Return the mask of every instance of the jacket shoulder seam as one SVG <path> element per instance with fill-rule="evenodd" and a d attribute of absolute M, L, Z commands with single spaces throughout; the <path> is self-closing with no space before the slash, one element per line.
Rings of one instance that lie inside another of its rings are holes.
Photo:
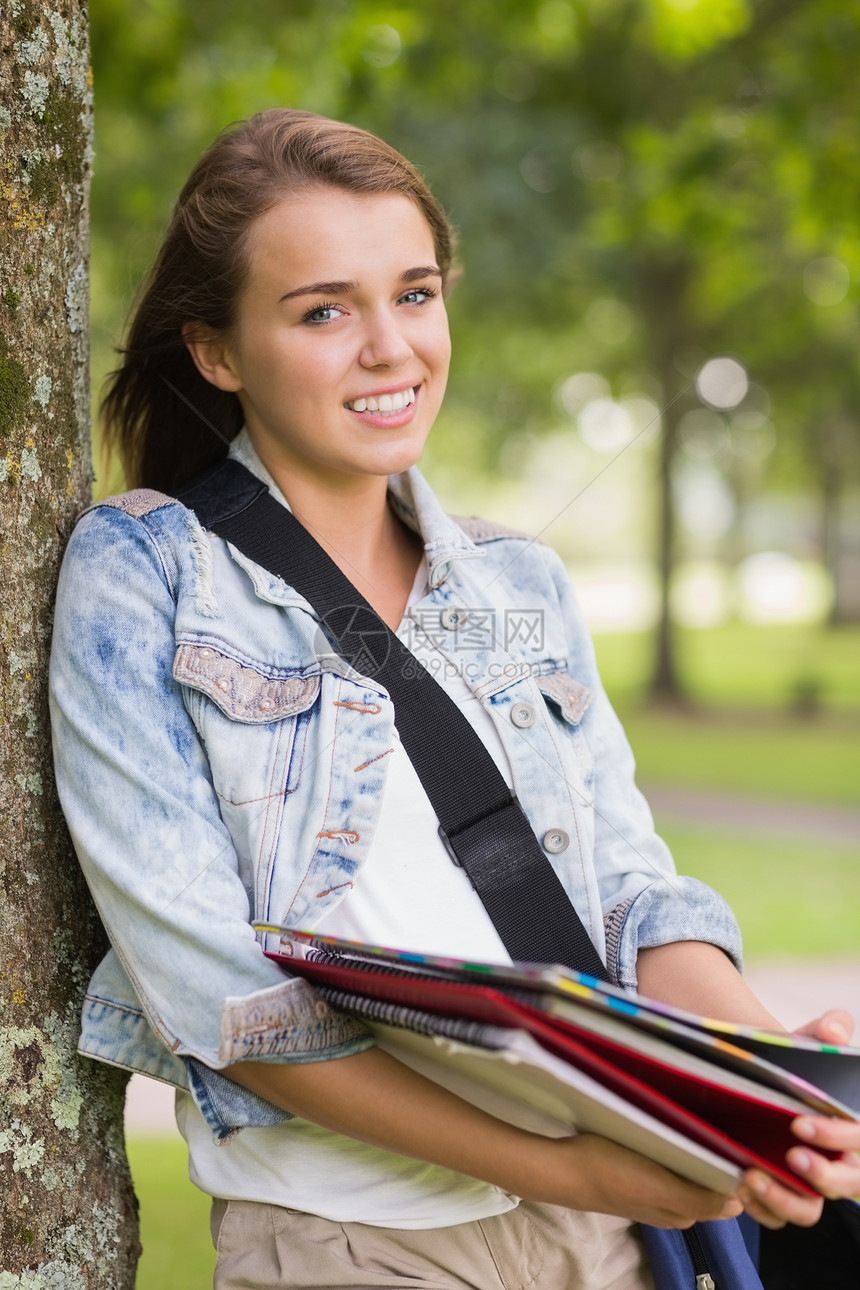
<path fill-rule="evenodd" d="M 101 499 L 87 508 L 82 514 L 86 514 L 101 507 L 107 507 L 121 511 L 133 518 L 140 519 L 151 513 L 168 505 L 180 505 L 176 498 L 153 489 L 141 488 Z"/>
<path fill-rule="evenodd" d="M 477 543 L 496 540 L 512 538 L 544 546 L 540 539 L 528 534 L 496 522 L 477 517 L 471 517 L 451 516 L 455 522 L 471 541 Z"/>
<path fill-rule="evenodd" d="M 101 499 L 92 504 L 79 516 L 80 520 L 103 509 L 112 510 L 129 518 L 145 536 L 154 551 L 166 586 L 172 598 L 176 599 L 181 558 L 170 532 L 160 521 L 156 513 L 170 506 L 178 507 L 186 513 L 188 535 L 197 558 L 198 568 L 205 568 L 208 551 L 202 550 L 204 536 L 196 522 L 196 518 L 175 498 L 153 489 L 139 489 Z"/>

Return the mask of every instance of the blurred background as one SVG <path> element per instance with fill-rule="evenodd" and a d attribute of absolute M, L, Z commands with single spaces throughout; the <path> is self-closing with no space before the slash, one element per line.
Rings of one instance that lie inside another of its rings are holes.
<path fill-rule="evenodd" d="M 459 230 L 461 279 L 449 300 L 455 355 L 448 400 L 421 465 L 452 512 L 485 515 L 544 538 L 565 557 L 593 632 L 606 685 L 626 725 L 659 826 L 683 870 L 713 882 L 738 910 L 752 971 L 780 996 L 783 1014 L 833 1000 L 860 1004 L 860 215 L 860 155 L 856 79 L 860 56 L 860 3 L 839 0 L 259 0 L 248 9 L 222 0 L 99 0 L 90 14 L 97 130 L 92 256 L 93 391 L 98 391 L 177 192 L 201 151 L 225 124 L 271 106 L 294 105 L 349 120 L 384 136 L 421 168 Z M 210 1266 L 203 1201 L 183 1179 L 184 1162 L 164 1116 L 140 1104 L 132 1114 L 131 1152 L 143 1207 L 144 1247 L 139 1286 L 207 1286 Z M 97 495 L 123 487 L 116 469 L 102 460 L 96 434 Z"/>

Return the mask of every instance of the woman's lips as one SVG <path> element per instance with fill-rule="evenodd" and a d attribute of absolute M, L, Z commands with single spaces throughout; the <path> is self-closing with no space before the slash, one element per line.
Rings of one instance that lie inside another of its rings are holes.
<path fill-rule="evenodd" d="M 415 402 L 416 392 L 414 387 L 410 387 L 393 393 L 384 393 L 377 395 L 371 395 L 347 402 L 346 406 L 349 410 L 359 413 L 369 412 L 373 414 L 391 415 L 401 412 L 410 405 Z"/>
<path fill-rule="evenodd" d="M 346 409 L 359 418 L 365 424 L 382 428 L 395 428 L 407 424 L 416 413 L 419 386 L 412 386 L 400 391 L 366 396 L 345 403 Z"/>

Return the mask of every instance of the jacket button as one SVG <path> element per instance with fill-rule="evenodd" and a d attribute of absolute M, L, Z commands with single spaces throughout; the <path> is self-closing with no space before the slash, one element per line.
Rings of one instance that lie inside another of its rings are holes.
<path fill-rule="evenodd" d="M 217 680 L 217 688 L 222 691 L 227 692 L 230 688 L 230 681 L 225 677 Z"/>
<path fill-rule="evenodd" d="M 274 701 L 270 698 L 264 698 L 260 701 L 259 706 L 261 710 L 271 710 L 274 706 Z"/>
<path fill-rule="evenodd" d="M 466 620 L 466 615 L 465 611 L 452 608 L 446 608 L 441 611 L 440 616 L 440 624 L 446 630 L 455 630 L 463 625 Z"/>
<path fill-rule="evenodd" d="M 211 656 L 213 652 L 209 647 L 204 647 L 199 650 L 199 657 L 203 658 L 207 658 Z"/>
<path fill-rule="evenodd" d="M 536 719 L 537 715 L 534 705 L 524 702 L 519 702 L 514 704 L 511 710 L 511 720 L 513 724 L 519 728 L 527 728 L 533 725 Z"/>
<path fill-rule="evenodd" d="M 559 829 L 550 829 L 543 837 L 542 842 L 544 849 L 550 854 L 559 854 L 566 850 L 570 843 L 570 839 L 569 835 L 566 831 Z"/>

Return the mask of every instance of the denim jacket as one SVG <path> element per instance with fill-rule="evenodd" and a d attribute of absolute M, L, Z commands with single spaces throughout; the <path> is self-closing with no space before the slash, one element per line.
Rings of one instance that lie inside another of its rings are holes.
<path fill-rule="evenodd" d="M 191 1089 L 215 1135 L 286 1117 L 219 1073 L 237 1060 L 314 1061 L 356 1053 L 373 1042 L 360 1023 L 329 1008 L 303 980 L 286 976 L 262 951 L 279 941 L 253 932 L 254 920 L 314 929 L 359 878 L 372 839 L 393 737 L 393 705 L 384 689 L 331 653 L 312 607 L 295 590 L 199 525 L 193 512 L 165 494 L 141 489 L 100 502 L 83 514 L 70 541 L 59 584 L 51 672 L 51 697 L 57 782 L 70 833 L 112 945 L 93 977 L 84 1004 L 80 1053 Z M 735 919 L 718 894 L 694 879 L 679 877 L 634 781 L 632 753 L 598 678 L 591 642 L 561 562 L 547 547 L 488 522 L 449 518 L 416 468 L 390 481 L 390 504 L 425 543 L 431 588 L 415 627 L 431 637 L 442 665 L 456 666 L 492 717 L 510 761 L 515 793 L 600 954 L 619 983 L 634 988 L 639 949 L 689 938 L 718 944 L 738 962 L 741 950 Z"/>

